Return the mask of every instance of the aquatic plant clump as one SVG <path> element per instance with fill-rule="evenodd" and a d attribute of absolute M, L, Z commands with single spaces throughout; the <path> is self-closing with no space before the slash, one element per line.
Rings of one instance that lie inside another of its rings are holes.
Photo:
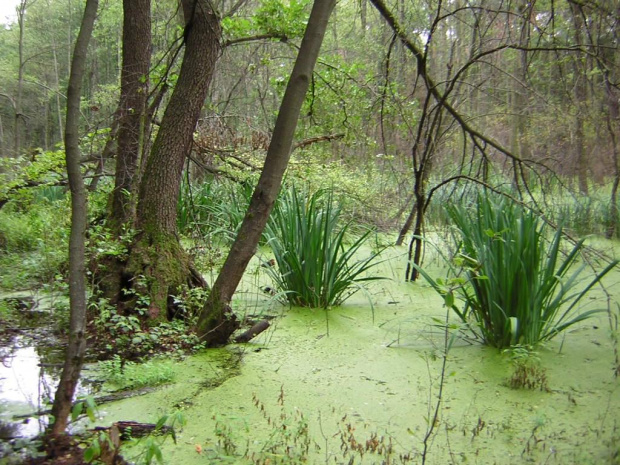
<path fill-rule="evenodd" d="M 339 227 L 340 209 L 331 192 L 321 191 L 309 196 L 301 194 L 293 187 L 281 195 L 271 216 L 265 232 L 274 254 L 276 266 L 268 267 L 268 271 L 274 282 L 276 291 L 293 305 L 317 308 L 326 308 L 339 305 L 356 292 L 362 288 L 363 283 L 383 278 L 365 275 L 366 271 L 376 264 L 377 253 L 373 253 L 360 260 L 353 259 L 373 231 L 369 230 L 348 244 L 346 238 L 349 231 L 349 223 Z"/>
<path fill-rule="evenodd" d="M 455 226 L 460 244 L 452 272 L 465 278 L 450 280 L 447 285 L 420 270 L 425 279 L 444 297 L 445 301 L 485 344 L 500 348 L 506 348 L 518 344 L 530 346 L 551 339 L 566 329 L 600 311 L 594 309 L 577 314 L 576 307 L 581 300 L 619 261 L 612 261 L 585 285 L 580 277 L 587 264 L 580 263 L 583 240 L 579 242 L 565 255 L 561 250 L 563 228 L 558 228 L 548 242 L 547 226 L 534 212 L 504 198 L 497 200 L 481 195 L 473 207 L 468 209 L 460 205 L 447 205 L 447 212 Z"/>

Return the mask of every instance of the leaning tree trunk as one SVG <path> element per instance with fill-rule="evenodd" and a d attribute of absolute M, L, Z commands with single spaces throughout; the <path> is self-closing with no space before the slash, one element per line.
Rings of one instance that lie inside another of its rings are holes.
<path fill-rule="evenodd" d="M 208 345 L 224 344 L 237 326 L 229 306 L 232 297 L 258 244 L 280 189 L 283 176 L 289 161 L 294 134 L 302 105 L 308 88 L 330 16 L 335 4 L 335 0 L 315 0 L 294 67 L 289 80 L 280 108 L 262 172 L 254 192 L 247 212 L 227 258 L 214 284 L 207 302 L 201 313 L 198 325 L 199 333 L 203 336 Z"/>
<path fill-rule="evenodd" d="M 99 0 L 87 0 L 80 30 L 74 50 L 67 96 L 67 112 L 65 130 L 65 146 L 67 171 L 71 195 L 72 216 L 69 249 L 70 333 L 61 380 L 57 389 L 52 410 L 54 421 L 50 431 L 52 437 L 64 433 L 72 406 L 72 401 L 80 374 L 86 348 L 86 294 L 85 271 L 85 236 L 87 220 L 87 197 L 80 166 L 79 133 L 80 101 L 82 84 L 85 68 L 88 45 L 91 38 Z"/>
<path fill-rule="evenodd" d="M 141 180 L 137 207 L 136 228 L 139 232 L 131 248 L 124 274 L 124 282 L 138 293 L 149 297 L 148 315 L 152 323 L 166 319 L 166 311 L 172 295 L 185 284 L 206 284 L 197 273 L 193 273 L 189 259 L 180 246 L 177 231 L 177 206 L 184 162 L 190 150 L 194 131 L 208 91 L 220 50 L 221 29 L 219 19 L 208 0 L 182 0 L 185 25 L 185 50 L 182 65 L 176 85 L 164 114 Z"/>

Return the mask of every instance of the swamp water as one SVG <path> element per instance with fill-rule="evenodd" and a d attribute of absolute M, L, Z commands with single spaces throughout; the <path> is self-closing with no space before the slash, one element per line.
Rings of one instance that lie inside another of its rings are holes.
<path fill-rule="evenodd" d="M 30 448 L 29 440 L 43 432 L 48 424 L 48 415 L 39 413 L 49 410 L 61 372 L 64 354 L 64 347 L 48 329 L 51 309 L 55 300 L 49 295 L 33 295 L 27 292 L 15 292 L 1 297 L 16 303 L 21 313 L 20 329 L 2 328 L 0 343 L 0 464 L 7 460 L 11 463 L 16 463 L 17 458 L 14 453 L 23 448 Z M 80 396 L 91 394 L 93 387 L 81 381 L 77 390 Z"/>
<path fill-rule="evenodd" d="M 162 447 L 166 464 L 324 463 L 341 464 L 420 463 L 426 447 L 426 464 L 465 463 L 492 464 L 620 464 L 620 380 L 614 377 L 615 357 L 608 314 L 602 313 L 549 342 L 538 351 L 541 365 L 546 371 L 548 391 L 512 389 L 506 384 L 514 369 L 505 353 L 457 339 L 448 351 L 443 388 L 441 381 L 445 335 L 439 326 L 447 317 L 440 298 L 424 283 L 402 283 L 401 257 L 386 264 L 377 273 L 393 279 L 372 283 L 367 294 L 359 292 L 343 306 L 327 311 L 280 307 L 257 297 L 262 277 L 248 279 L 234 308 L 254 313 L 260 310 L 281 312 L 270 329 L 250 343 L 209 350 L 174 363 L 175 381 L 144 395 L 100 405 L 99 424 L 106 425 L 122 420 L 152 423 L 165 414 L 181 409 L 188 423 L 177 434 L 176 445 L 168 439 Z M 613 272 L 605 281 L 616 302 L 620 301 L 620 272 Z M 604 297 L 595 293 L 586 308 L 605 306 Z M 433 416 L 442 387 L 438 415 Z M 431 422 L 435 428 L 424 442 Z M 459 322 L 450 314 L 450 323 Z"/>
<path fill-rule="evenodd" d="M 4 441 L 21 437 L 33 437 L 42 432 L 46 424 L 45 418 L 40 419 L 34 416 L 28 416 L 42 409 L 42 399 L 49 398 L 54 394 L 51 390 L 56 381 L 50 376 L 44 373 L 40 367 L 40 357 L 32 343 L 24 337 L 18 336 L 12 340 L 10 345 L 0 348 L 0 411 L 0 440 Z"/>
<path fill-rule="evenodd" d="M 154 421 L 162 415 L 181 408 L 187 420 L 175 443 L 167 442 L 163 448 L 166 464 L 270 463 L 326 463 L 339 464 L 422 463 L 426 435 L 438 401 L 444 349 L 444 332 L 437 326 L 446 319 L 441 299 L 425 283 L 402 283 L 402 270 L 385 268 L 379 273 L 394 279 L 373 283 L 367 295 L 359 292 L 343 306 L 326 311 L 297 308 L 281 310 L 283 316 L 273 321 L 272 327 L 249 344 L 228 347 L 193 356 L 176 365 L 176 382 L 147 395 L 102 406 L 103 423 L 119 420 Z M 608 313 L 601 313 L 539 348 L 540 364 L 546 371 L 548 391 L 512 389 L 506 383 L 514 371 L 507 354 L 458 339 L 449 349 L 440 404 L 432 433 L 426 441 L 426 464 L 465 463 L 494 464 L 620 464 L 620 380 L 614 377 L 615 357 Z M 620 273 L 616 272 L 605 280 L 618 302 Z M 588 298 L 587 308 L 605 307 L 604 297 Z M 221 359 L 236 361 L 229 377 Z M 373 301 L 374 313 L 370 308 L 368 297 Z M 255 295 L 256 284 L 248 289 Z M 450 323 L 459 322 L 450 314 Z"/>

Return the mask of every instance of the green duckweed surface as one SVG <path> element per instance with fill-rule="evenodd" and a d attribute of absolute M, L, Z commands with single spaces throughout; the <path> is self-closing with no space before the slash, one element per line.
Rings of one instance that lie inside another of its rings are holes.
<path fill-rule="evenodd" d="M 267 463 L 324 463 L 339 464 L 422 463 L 423 455 L 427 464 L 465 463 L 488 464 L 620 464 L 620 387 L 613 370 L 618 366 L 612 336 L 617 329 L 620 272 L 607 277 L 606 283 L 614 301 L 612 316 L 605 312 L 574 328 L 538 349 L 540 363 L 546 374 L 548 390 L 511 389 L 507 383 L 514 370 L 506 354 L 457 338 L 448 351 L 443 385 L 437 418 L 433 420 L 440 393 L 445 334 L 439 326 L 446 316 L 441 300 L 425 283 L 402 283 L 402 255 L 384 264 L 380 272 L 393 279 L 376 283 L 365 293 L 359 292 L 346 305 L 328 311 L 280 307 L 255 297 L 260 278 L 254 275 L 244 289 L 253 297 L 237 301 L 237 309 L 246 302 L 250 314 L 264 307 L 281 313 L 270 329 L 251 343 L 206 351 L 176 364 L 176 382 L 149 394 L 102 406 L 103 423 L 121 420 L 152 422 L 162 415 L 182 408 L 188 423 L 178 434 L 176 445 L 168 440 L 163 447 L 166 464 Z M 583 305 L 605 307 L 602 292 Z M 431 423 L 434 429 L 425 441 Z M 458 323 L 451 314 L 450 323 Z"/>

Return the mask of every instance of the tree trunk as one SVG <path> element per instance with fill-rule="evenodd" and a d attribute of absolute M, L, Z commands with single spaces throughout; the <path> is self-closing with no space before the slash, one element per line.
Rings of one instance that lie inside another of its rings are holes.
<path fill-rule="evenodd" d="M 513 93 L 512 110 L 513 116 L 511 136 L 511 152 L 517 155 L 522 160 L 531 158 L 530 147 L 527 130 L 527 123 L 529 116 L 527 95 L 528 89 L 527 83 L 528 75 L 528 54 L 527 50 L 518 50 L 519 60 L 515 60 L 515 68 L 514 73 L 516 78 L 513 82 Z M 521 17 L 521 24 L 516 23 L 520 29 L 519 46 L 525 48 L 529 46 L 530 40 L 530 24 L 533 4 L 527 0 L 522 0 L 518 6 L 519 14 L 517 17 Z M 527 179 L 521 179 L 523 172 L 516 160 L 513 163 L 513 176 L 515 188 L 518 192 L 522 180 L 527 183 Z"/>
<path fill-rule="evenodd" d="M 221 29 L 219 19 L 207 0 L 182 0 L 185 25 L 185 51 L 177 83 L 163 117 L 140 183 L 137 211 L 136 228 L 139 232 L 132 246 L 124 274 L 125 283 L 139 293 L 150 297 L 148 314 L 152 323 L 167 319 L 166 310 L 173 294 L 183 285 L 207 285 L 197 273 L 193 273 L 189 259 L 181 248 L 177 234 L 177 206 L 184 161 L 190 150 L 196 125 L 208 91 L 220 50 Z M 141 283 L 138 277 L 144 277 Z"/>
<path fill-rule="evenodd" d="M 17 7 L 18 22 L 19 30 L 18 55 L 18 76 L 17 89 L 15 101 L 14 145 L 14 155 L 15 157 L 19 156 L 21 149 L 21 125 L 20 120 L 23 120 L 22 109 L 22 95 L 24 78 L 23 77 L 24 66 L 25 66 L 23 55 L 24 35 L 24 22 L 27 4 L 27 0 L 21 0 Z"/>
<path fill-rule="evenodd" d="M 588 169 L 587 156 L 585 146 L 584 123 L 584 114 L 586 110 L 586 78 L 585 71 L 579 62 L 580 58 L 576 57 L 573 63 L 574 76 L 575 82 L 574 87 L 575 109 L 576 113 L 574 123 L 574 151 L 579 190 L 581 194 L 588 195 L 589 191 L 588 184 Z M 583 21 L 581 9 L 577 4 L 570 2 L 571 11 L 574 25 L 574 33 L 575 45 L 578 46 L 582 44 L 582 37 Z"/>
<path fill-rule="evenodd" d="M 608 97 L 608 102 L 607 127 L 612 147 L 613 179 L 609 208 L 609 222 L 605 236 L 609 239 L 613 238 L 617 234 L 619 218 L 618 192 L 620 185 L 620 157 L 617 136 L 620 125 L 620 104 L 611 84 L 606 77 L 606 93 Z"/>
<path fill-rule="evenodd" d="M 149 76 L 151 49 L 151 33 L 150 0 L 123 0 L 124 19 L 123 24 L 123 55 L 121 77 L 121 92 L 119 110 L 119 122 L 115 178 L 115 187 L 112 194 L 111 219 L 111 227 L 119 233 L 123 225 L 132 222 L 134 214 L 134 179 L 144 143 L 144 133 L 149 83 Z"/>
<path fill-rule="evenodd" d="M 87 0 L 80 30 L 74 49 L 67 95 L 67 110 L 65 132 L 66 165 L 71 195 L 72 216 L 69 249 L 70 332 L 62 375 L 55 396 L 52 412 L 54 422 L 50 432 L 52 436 L 63 434 L 66 428 L 71 410 L 73 398 L 80 373 L 86 348 L 86 295 L 85 272 L 85 235 L 87 220 L 87 197 L 80 166 L 79 133 L 80 101 L 82 84 L 85 68 L 88 46 L 92 33 L 98 6 L 98 0 Z"/>
<path fill-rule="evenodd" d="M 213 287 L 209 298 L 200 316 L 198 330 L 209 346 L 225 343 L 236 328 L 236 324 L 232 321 L 229 305 L 233 295 L 258 244 L 280 189 L 283 176 L 290 158 L 292 143 L 300 112 L 326 30 L 329 18 L 335 4 L 335 0 L 315 0 L 294 67 L 289 80 L 280 108 L 262 172 L 252 197 L 249 207 L 233 245 Z"/>

